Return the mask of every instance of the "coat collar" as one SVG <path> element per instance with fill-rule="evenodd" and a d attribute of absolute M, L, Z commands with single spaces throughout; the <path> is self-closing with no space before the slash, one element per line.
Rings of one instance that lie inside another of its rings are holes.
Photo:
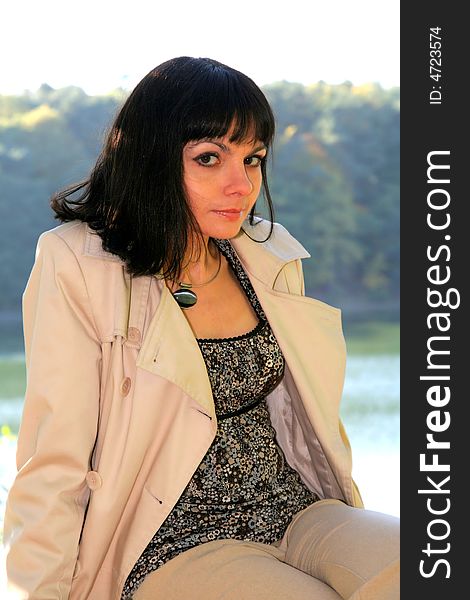
<path fill-rule="evenodd" d="M 307 258 L 311 256 L 304 247 L 280 224 L 274 222 L 272 234 L 269 239 L 264 242 L 269 234 L 271 222 L 258 218 L 253 226 L 246 219 L 237 237 L 230 240 L 240 260 L 250 274 L 257 279 L 272 287 L 279 273 L 285 264 L 299 258 Z"/>
<path fill-rule="evenodd" d="M 270 239 L 264 242 L 270 231 L 270 222 L 256 217 L 254 226 L 245 220 L 239 233 L 230 241 L 242 263 L 252 276 L 271 287 L 285 264 L 299 258 L 307 258 L 311 256 L 304 247 L 281 225 L 277 223 L 273 223 L 273 230 Z M 84 246 L 84 255 L 124 264 L 119 257 L 103 249 L 101 237 L 86 225 L 86 232 Z"/>

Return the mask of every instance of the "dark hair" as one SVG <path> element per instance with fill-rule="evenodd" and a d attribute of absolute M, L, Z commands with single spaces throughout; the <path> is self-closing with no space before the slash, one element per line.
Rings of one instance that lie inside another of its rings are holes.
<path fill-rule="evenodd" d="M 188 142 L 208 137 L 223 137 L 234 126 L 230 141 L 235 143 L 260 139 L 269 149 L 274 139 L 275 121 L 269 103 L 260 88 L 243 73 L 209 58 L 178 57 L 162 63 L 147 74 L 129 95 L 110 128 L 102 151 L 88 179 L 53 195 L 50 203 L 55 218 L 64 222 L 78 219 L 85 222 L 100 235 L 105 250 L 117 255 L 125 262 L 128 272 L 134 275 L 161 274 L 172 279 L 178 275 L 191 231 L 201 236 L 199 227 L 189 207 L 183 184 L 183 148 Z M 266 158 L 261 165 L 264 196 L 269 209 L 271 228 L 268 239 L 273 229 L 274 211 L 267 183 Z M 249 215 L 250 224 L 255 225 L 255 205 Z"/>

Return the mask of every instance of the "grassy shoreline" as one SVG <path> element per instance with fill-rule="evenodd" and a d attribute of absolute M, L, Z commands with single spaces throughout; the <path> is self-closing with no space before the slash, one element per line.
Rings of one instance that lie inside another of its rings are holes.
<path fill-rule="evenodd" d="M 400 323 L 370 321 L 372 322 L 365 322 L 355 323 L 344 327 L 344 333 L 348 354 L 355 355 L 400 354 Z"/>

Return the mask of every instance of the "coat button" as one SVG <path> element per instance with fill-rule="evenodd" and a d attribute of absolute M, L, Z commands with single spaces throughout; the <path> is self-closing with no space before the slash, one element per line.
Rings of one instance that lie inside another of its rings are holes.
<path fill-rule="evenodd" d="M 122 395 L 125 396 L 129 393 L 131 386 L 131 380 L 129 377 L 125 377 L 127 378 L 124 378 L 121 384 L 120 389 Z"/>
<path fill-rule="evenodd" d="M 134 327 L 129 327 L 128 332 L 128 339 L 133 342 L 139 342 L 141 338 L 141 335 L 140 330 Z"/>
<path fill-rule="evenodd" d="M 86 476 L 86 482 L 89 489 L 93 491 L 98 489 L 101 488 L 102 484 L 102 479 L 98 472 L 94 471 L 89 471 Z"/>

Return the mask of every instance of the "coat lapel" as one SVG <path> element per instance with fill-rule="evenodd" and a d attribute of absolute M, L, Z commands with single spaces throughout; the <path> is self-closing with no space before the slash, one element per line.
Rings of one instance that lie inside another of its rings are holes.
<path fill-rule="evenodd" d="M 200 404 L 202 411 L 211 417 L 215 419 L 215 410 L 210 383 L 200 349 L 189 324 L 179 306 L 166 286 L 159 282 L 161 289 L 161 296 L 157 310 L 152 319 L 137 360 L 137 366 L 145 369 L 174 383 Z"/>
<path fill-rule="evenodd" d="M 280 347 L 312 423 L 326 422 L 333 433 L 337 435 L 337 418 L 342 392 L 346 361 L 346 350 L 341 325 L 340 310 L 308 297 L 289 294 L 270 289 L 263 283 L 251 276 L 252 284 Z"/>

